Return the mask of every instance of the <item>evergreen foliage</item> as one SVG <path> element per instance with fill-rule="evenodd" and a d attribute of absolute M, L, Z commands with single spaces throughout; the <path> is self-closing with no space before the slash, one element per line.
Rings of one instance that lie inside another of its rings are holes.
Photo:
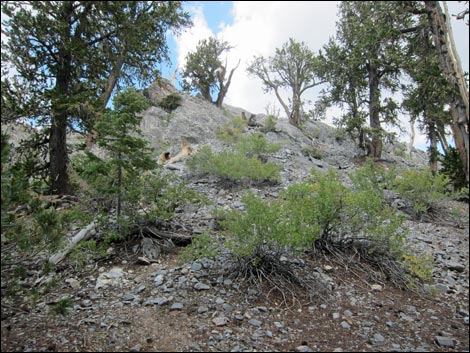
<path fill-rule="evenodd" d="M 465 175 L 462 161 L 459 154 L 458 150 L 452 147 L 449 147 L 449 151 L 441 157 L 440 162 L 441 160 L 442 166 L 439 173 L 441 173 L 449 178 L 453 185 L 456 190 L 459 190 L 465 187 L 469 188 L 468 187 L 468 183 L 465 178 Z M 468 194 L 467 197 L 468 200 Z"/>
<path fill-rule="evenodd" d="M 450 181 L 445 175 L 438 174 L 434 175 L 429 168 L 422 168 L 420 169 L 407 169 L 402 171 L 401 176 L 396 177 L 395 186 L 396 190 L 402 198 L 411 202 L 415 216 L 419 218 L 424 214 L 435 209 L 436 202 L 444 200 L 447 198 L 446 193 L 446 188 Z"/>
<path fill-rule="evenodd" d="M 255 156 L 248 157 L 243 153 L 239 151 L 231 151 L 225 150 L 215 154 L 209 146 L 203 146 L 187 163 L 190 169 L 202 174 L 211 174 L 230 181 L 242 181 L 246 179 L 257 183 L 268 182 L 275 183 L 279 182 L 279 173 L 282 168 L 271 162 L 264 163 Z"/>
<path fill-rule="evenodd" d="M 235 70 L 238 66 L 232 69 L 228 77 L 226 77 L 227 69 L 227 63 L 223 64 L 221 56 L 232 48 L 228 42 L 219 40 L 214 37 L 207 39 L 200 40 L 196 48 L 195 52 L 189 53 L 186 58 L 186 65 L 182 73 L 182 85 L 183 89 L 188 91 L 195 90 L 202 94 L 204 99 L 215 104 L 220 108 L 230 85 L 232 76 Z M 217 93 L 217 97 L 213 102 L 212 95 Z"/>
<path fill-rule="evenodd" d="M 267 58 L 261 56 L 255 57 L 246 70 L 250 74 L 261 79 L 265 92 L 274 91 L 276 96 L 283 108 L 290 123 L 300 127 L 302 122 L 303 108 L 304 103 L 301 99 L 301 95 L 307 90 L 324 82 L 319 78 L 321 75 L 321 70 L 319 58 L 310 50 L 304 42 L 300 43 L 291 38 L 281 48 L 277 48 L 274 56 Z M 283 89 L 288 89 L 292 90 L 292 96 L 287 104 L 281 97 L 279 92 Z"/>
<path fill-rule="evenodd" d="M 148 81 L 155 78 L 157 64 L 168 57 L 166 38 L 168 30 L 177 30 L 189 24 L 189 15 L 181 11 L 181 2 L 133 1 L 104 2 L 88 1 L 70 2 L 32 1 L 11 1 L 2 3 L 2 12 L 10 17 L 1 26 L 8 38 L 2 53 L 2 60 L 8 60 L 18 72 L 17 79 L 6 82 L 2 72 L 2 105 L 4 100 L 14 102 L 12 116 L 33 119 L 38 126 L 51 125 L 41 131 L 49 137 L 43 141 L 49 144 L 49 180 L 51 193 L 62 194 L 72 192 L 67 168 L 68 158 L 66 144 L 66 133 L 72 125 L 78 126 L 83 130 L 90 132 L 103 112 L 116 86 Z"/>
<path fill-rule="evenodd" d="M 162 99 L 157 105 L 164 109 L 167 113 L 171 113 L 172 112 L 181 105 L 181 96 L 175 93 L 171 93 Z"/>

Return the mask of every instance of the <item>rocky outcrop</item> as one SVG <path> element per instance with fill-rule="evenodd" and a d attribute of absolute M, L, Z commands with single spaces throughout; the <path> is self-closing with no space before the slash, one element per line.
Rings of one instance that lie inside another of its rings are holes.
<path fill-rule="evenodd" d="M 257 114 L 255 118 L 256 125 L 246 127 L 245 133 L 263 133 L 270 143 L 280 144 L 281 148 L 278 152 L 271 156 L 272 160 L 284 167 L 282 173 L 284 181 L 293 181 L 302 179 L 309 174 L 312 167 L 327 171 L 330 167 L 337 170 L 347 170 L 355 167 L 358 160 L 364 157 L 364 153 L 350 137 L 342 131 L 321 122 L 313 121 L 306 121 L 301 129 L 288 123 L 287 119 L 279 119 L 274 128 L 266 132 L 263 128 L 266 118 L 266 114 Z M 169 150 L 173 155 L 180 150 L 180 144 L 183 139 L 188 141 L 190 145 L 196 148 L 209 143 L 214 150 L 220 150 L 225 144 L 216 138 L 216 131 L 222 127 L 235 117 L 244 114 L 250 117 L 252 113 L 237 107 L 226 105 L 221 109 L 200 97 L 180 92 L 182 98 L 180 106 L 170 113 L 165 112 L 161 107 L 152 106 L 142 113 L 143 117 L 141 127 L 144 135 L 158 154 Z M 424 151 L 414 150 L 411 157 L 405 156 L 403 143 L 385 144 L 383 152 L 383 161 L 395 164 L 398 168 L 427 165 L 427 155 Z M 170 88 L 160 92 L 164 92 L 175 93 Z M 157 87 L 156 82 L 150 87 Z M 168 82 L 166 86 L 174 87 Z M 162 97 L 156 93 L 155 96 Z"/>

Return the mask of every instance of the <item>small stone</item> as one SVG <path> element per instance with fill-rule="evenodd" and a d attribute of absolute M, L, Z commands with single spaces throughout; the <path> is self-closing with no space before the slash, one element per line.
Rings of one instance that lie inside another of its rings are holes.
<path fill-rule="evenodd" d="M 143 347 L 139 344 L 138 344 L 134 346 L 129 349 L 130 352 L 140 352 L 142 348 Z"/>
<path fill-rule="evenodd" d="M 161 285 L 162 283 L 163 285 L 164 279 L 164 275 L 160 274 L 156 276 L 154 280 L 155 284 L 157 287 Z"/>
<path fill-rule="evenodd" d="M 448 286 L 440 283 L 439 283 L 435 285 L 435 287 L 441 294 L 445 294 L 447 293 L 449 289 Z"/>
<path fill-rule="evenodd" d="M 462 264 L 454 261 L 448 261 L 450 262 L 445 262 L 445 266 L 449 269 L 458 272 L 464 272 L 465 268 L 466 267 Z"/>
<path fill-rule="evenodd" d="M 194 286 L 195 289 L 200 291 L 203 290 L 209 290 L 212 288 L 209 285 L 199 282 Z"/>
<path fill-rule="evenodd" d="M 345 321 L 342 321 L 340 325 L 341 325 L 341 327 L 345 329 L 349 329 L 351 328 L 350 324 Z"/>
<path fill-rule="evenodd" d="M 70 279 L 66 279 L 65 282 L 69 284 L 72 289 L 78 289 L 80 288 L 80 284 L 79 281 L 73 278 L 68 278 Z"/>
<path fill-rule="evenodd" d="M 298 352 L 313 352 L 313 351 L 309 346 L 305 345 L 303 345 L 295 347 L 295 351 Z"/>
<path fill-rule="evenodd" d="M 200 314 L 207 312 L 209 309 L 208 307 L 204 306 L 200 306 L 199 308 L 198 306 L 197 312 Z"/>
<path fill-rule="evenodd" d="M 435 341 L 439 346 L 443 347 L 447 347 L 454 348 L 455 344 L 452 338 L 444 336 L 437 336 L 435 337 Z"/>
<path fill-rule="evenodd" d="M 383 289 L 381 285 L 377 284 L 373 284 L 372 286 L 371 284 L 371 290 L 374 291 L 381 292 Z"/>
<path fill-rule="evenodd" d="M 226 325 L 229 321 L 229 319 L 228 318 L 224 316 L 219 316 L 221 317 L 217 317 L 213 319 L 212 318 L 212 322 L 217 326 L 222 326 Z"/>
<path fill-rule="evenodd" d="M 142 292 L 146 289 L 145 285 L 142 285 L 140 286 L 136 289 L 134 291 L 135 294 L 138 294 Z"/>
<path fill-rule="evenodd" d="M 379 334 L 374 334 L 372 338 L 371 337 L 369 341 L 372 345 L 376 346 L 379 345 L 383 345 L 385 343 L 385 339 L 382 335 L 378 333 Z"/>
<path fill-rule="evenodd" d="M 258 320 L 254 319 L 250 319 L 249 322 L 250 324 L 254 326 L 259 327 L 262 325 L 262 322 Z"/>
<path fill-rule="evenodd" d="M 179 302 L 175 302 L 175 304 L 174 302 L 170 308 L 170 310 L 182 310 L 183 308 L 183 303 Z"/>
<path fill-rule="evenodd" d="M 202 264 L 199 262 L 194 262 L 191 267 L 192 270 L 195 271 L 200 271 L 202 268 Z"/>

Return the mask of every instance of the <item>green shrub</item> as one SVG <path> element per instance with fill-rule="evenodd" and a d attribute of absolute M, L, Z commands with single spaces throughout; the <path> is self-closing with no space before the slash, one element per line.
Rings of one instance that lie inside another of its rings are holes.
<path fill-rule="evenodd" d="M 122 170 L 122 189 L 121 194 L 122 216 L 115 219 L 114 223 L 106 226 L 106 231 L 111 237 L 117 226 L 124 234 L 126 229 L 131 230 L 140 225 L 147 220 L 164 220 L 172 218 L 177 207 L 183 206 L 186 202 L 197 203 L 206 203 L 208 199 L 188 188 L 184 183 L 176 182 L 170 175 L 164 175 L 162 167 L 158 166 L 155 170 L 147 171 L 140 171 L 140 175 Z M 97 160 L 95 156 L 85 156 L 73 157 L 73 165 L 78 175 L 83 178 L 88 187 L 87 197 L 93 199 L 100 212 L 107 214 L 116 203 L 115 196 L 117 186 L 112 171 L 114 170 L 107 161 Z M 110 221 L 105 216 L 104 224 Z M 100 195 L 98 199 L 95 195 Z"/>
<path fill-rule="evenodd" d="M 376 165 L 372 159 L 367 159 L 367 160 L 363 167 L 355 170 L 350 176 L 353 186 L 353 190 L 370 192 L 372 195 L 382 197 L 384 189 L 389 189 L 393 187 L 393 184 L 396 178 L 396 169 L 392 168 L 388 170 L 383 167 Z"/>
<path fill-rule="evenodd" d="M 266 118 L 263 125 L 260 130 L 264 133 L 270 132 L 274 132 L 276 130 L 275 128 L 278 119 L 274 116 L 270 114 Z"/>
<path fill-rule="evenodd" d="M 353 246 L 365 258 L 375 264 L 384 263 L 381 268 L 385 268 L 391 263 L 397 264 L 388 266 L 390 276 L 400 276 L 398 272 L 394 273 L 396 266 L 408 266 L 412 265 L 416 267 L 409 269 L 412 274 L 424 276 L 415 265 L 419 258 L 412 263 L 404 243 L 407 232 L 403 225 L 404 217 L 400 216 L 396 210 L 383 204 L 381 191 L 373 182 L 381 179 L 384 171 L 376 170 L 369 166 L 364 170 L 360 170 L 352 177 L 353 187 L 349 190 L 342 184 L 337 174 L 331 170 L 326 173 L 313 172 L 312 177 L 302 183 L 291 186 L 283 192 L 277 200 L 264 200 L 250 193 L 242 198 L 245 207 L 243 212 L 235 211 L 221 212 L 222 218 L 220 222 L 227 235 L 226 246 L 239 261 L 254 267 L 270 265 L 266 259 L 274 259 L 287 250 L 295 251 L 312 248 L 339 249 L 346 251 Z M 400 278 L 406 283 L 408 279 Z"/>
<path fill-rule="evenodd" d="M 408 169 L 403 171 L 401 176 L 396 177 L 395 185 L 395 189 L 403 199 L 408 200 L 413 206 L 413 210 L 416 216 L 419 216 L 435 207 L 436 202 L 446 199 L 446 187 L 449 183 L 449 179 L 443 175 L 433 175 L 429 168 L 423 168 L 419 169 Z"/>
<path fill-rule="evenodd" d="M 172 93 L 161 99 L 161 101 L 157 104 L 168 113 L 171 113 L 181 105 L 181 96 L 176 93 Z"/>
<path fill-rule="evenodd" d="M 67 298 L 60 299 L 57 303 L 55 303 L 52 309 L 55 314 L 64 316 L 67 315 L 73 304 L 73 302 L 71 298 L 67 297 Z"/>
<path fill-rule="evenodd" d="M 216 136 L 219 140 L 224 141 L 229 143 L 233 143 L 237 142 L 240 137 L 247 126 L 247 121 L 242 119 L 241 117 L 235 117 L 227 123 L 221 127 L 216 129 Z"/>
<path fill-rule="evenodd" d="M 182 260 L 185 262 L 203 258 L 215 258 L 219 253 L 219 247 L 216 240 L 207 233 L 203 233 L 195 236 L 192 240 L 191 245 L 189 245 L 182 250 L 180 254 Z"/>
<path fill-rule="evenodd" d="M 209 146 L 203 146 L 191 159 L 186 162 L 191 170 L 195 171 L 201 174 L 211 174 L 232 181 L 240 181 L 247 179 L 256 182 L 271 182 L 275 183 L 279 182 L 281 167 L 271 162 L 263 163 L 255 156 L 248 158 L 245 154 L 238 151 L 223 151 L 219 153 L 214 153 Z"/>
<path fill-rule="evenodd" d="M 242 153 L 249 157 L 256 157 L 261 159 L 265 157 L 269 154 L 279 151 L 281 145 L 277 144 L 270 144 L 263 135 L 255 134 L 251 134 L 246 136 L 240 136 L 238 141 L 236 145 L 236 149 Z"/>
<path fill-rule="evenodd" d="M 411 275 L 415 277 L 424 281 L 428 281 L 432 280 L 432 274 L 434 259 L 432 256 L 417 256 L 414 254 L 404 254 L 402 261 L 404 265 L 409 271 Z"/>
<path fill-rule="evenodd" d="M 307 146 L 303 147 L 301 151 L 304 156 L 309 157 L 315 158 L 320 160 L 324 158 L 324 153 L 319 147 L 311 145 L 312 146 Z"/>

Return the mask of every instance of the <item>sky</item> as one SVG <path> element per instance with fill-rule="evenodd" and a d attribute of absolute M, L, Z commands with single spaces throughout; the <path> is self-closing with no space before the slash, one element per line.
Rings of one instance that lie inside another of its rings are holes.
<path fill-rule="evenodd" d="M 184 67 L 186 54 L 195 50 L 199 40 L 213 36 L 230 43 L 233 47 L 228 54 L 228 72 L 241 60 L 241 64 L 235 72 L 224 103 L 241 108 L 255 114 L 279 112 L 281 117 L 285 115 L 273 93 L 267 94 L 263 92 L 260 79 L 247 75 L 246 68 L 255 55 L 267 57 L 274 55 L 276 48 L 280 48 L 291 36 L 298 42 L 304 41 L 315 54 L 336 33 L 337 9 L 338 2 L 330 1 L 287 2 L 283 1 L 190 1 L 184 3 L 184 7 L 192 16 L 193 26 L 176 37 L 170 36 L 169 44 L 172 61 L 171 66 L 164 64 L 161 69 L 164 77 L 171 78 L 176 69 Z M 464 21 L 453 19 L 452 23 L 455 40 L 464 71 L 469 71 L 469 28 Z M 448 1 L 450 14 L 455 14 L 464 9 L 464 2 Z M 315 101 L 322 87 L 316 87 L 306 92 L 302 97 Z M 426 137 L 418 133 L 415 139 L 415 148 L 426 149 Z M 332 118 L 340 113 L 339 108 L 331 108 L 328 113 L 326 122 L 331 124 Z M 398 135 L 401 141 L 409 142 L 409 135 L 405 132 Z M 403 115 L 403 126 L 409 130 L 408 118 Z"/>

